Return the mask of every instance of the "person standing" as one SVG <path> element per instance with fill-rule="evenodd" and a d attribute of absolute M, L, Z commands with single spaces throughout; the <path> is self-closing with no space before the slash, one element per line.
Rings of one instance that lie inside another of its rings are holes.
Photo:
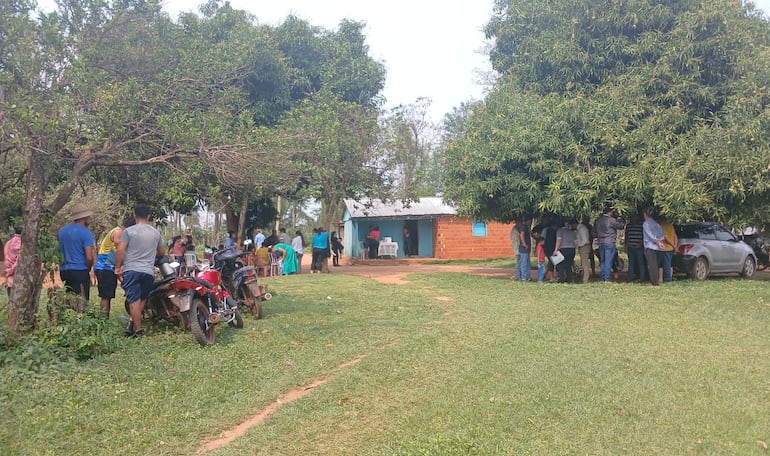
<path fill-rule="evenodd" d="M 95 261 L 94 239 L 92 232 L 88 229 L 93 213 L 88 207 L 81 203 L 77 203 L 71 207 L 70 217 L 71 223 L 64 226 L 58 231 L 57 236 L 63 261 L 59 268 L 60 272 L 60 277 L 65 287 L 68 292 L 83 297 L 87 302 L 90 298 L 90 292 L 91 282 L 90 271 Z M 85 309 L 78 305 L 72 307 L 81 312 Z"/>
<path fill-rule="evenodd" d="M 323 228 L 317 228 L 313 234 L 312 243 L 312 251 L 313 253 L 311 269 L 311 273 L 317 272 L 318 273 L 322 272 L 325 263 L 329 253 L 329 233 Z M 326 269 L 328 270 L 328 265 Z"/>
<path fill-rule="evenodd" d="M 559 283 L 573 283 L 573 274 L 574 260 L 577 243 L 577 220 L 573 218 L 569 220 L 566 226 L 559 229 L 557 236 L 557 242 L 552 254 L 556 256 L 556 252 L 561 252 L 564 258 L 557 266 L 558 278 Z"/>
<path fill-rule="evenodd" d="M 295 232 L 295 236 L 292 240 L 291 245 L 295 252 L 297 260 L 297 274 L 301 273 L 301 264 L 304 253 L 304 238 L 300 230 Z"/>
<path fill-rule="evenodd" d="M 644 241 L 643 224 L 638 214 L 632 214 L 629 223 L 626 227 L 625 234 L 625 244 L 628 257 L 628 269 L 627 282 L 632 283 L 636 274 L 641 282 L 646 282 L 646 270 L 644 246 Z"/>
<path fill-rule="evenodd" d="M 184 263 L 184 255 L 185 251 L 181 235 L 177 235 L 172 238 L 171 247 L 171 254 L 174 258 L 173 259 L 181 263 Z"/>
<path fill-rule="evenodd" d="M 286 228 L 280 228 L 279 235 L 279 242 L 285 244 L 289 245 L 291 243 L 291 239 L 289 235 L 287 233 Z"/>
<path fill-rule="evenodd" d="M 109 319 L 111 306 L 111 299 L 115 298 L 115 294 L 117 287 L 117 277 L 115 273 L 115 253 L 123 230 L 135 224 L 134 216 L 130 216 L 125 219 L 121 225 L 110 230 L 101 242 L 97 254 L 96 261 L 94 267 L 94 272 L 97 278 L 98 294 L 100 298 L 100 304 L 105 313 L 106 319 Z"/>
<path fill-rule="evenodd" d="M 648 276 L 651 285 L 655 286 L 659 285 L 658 267 L 660 260 L 660 252 L 664 247 L 665 234 L 662 227 L 656 222 L 652 216 L 652 209 L 649 208 L 644 211 L 643 216 L 644 220 L 643 225 L 643 235 L 645 251 L 645 257 L 647 261 Z"/>
<path fill-rule="evenodd" d="M 5 244 L 3 249 L 4 259 L 4 264 L 7 292 L 8 299 L 10 301 L 15 274 L 21 249 L 21 243 L 22 225 L 18 223 L 14 225 L 14 234 Z"/>
<path fill-rule="evenodd" d="M 235 231 L 231 230 L 228 230 L 227 235 L 228 233 L 228 236 L 225 242 L 225 249 L 236 249 Z"/>
<path fill-rule="evenodd" d="M 265 240 L 265 236 L 262 231 L 261 229 L 256 229 L 257 232 L 254 238 L 255 249 L 257 249 L 261 248 Z"/>
<path fill-rule="evenodd" d="M 659 282 L 668 283 L 673 281 L 672 259 L 678 243 L 678 239 L 675 228 L 671 222 L 664 218 L 660 223 L 665 235 L 664 245 L 660 255 Z"/>
<path fill-rule="evenodd" d="M 333 263 L 333 267 L 340 267 L 339 261 L 343 248 L 342 240 L 338 236 L 335 230 L 331 235 L 331 248 Z"/>
<path fill-rule="evenodd" d="M 546 269 L 546 258 L 544 246 L 544 239 L 539 234 L 536 238 L 537 245 L 536 246 L 536 253 L 538 264 L 538 282 L 543 282 L 544 280 Z"/>
<path fill-rule="evenodd" d="M 513 253 L 514 253 L 514 257 L 518 257 L 519 244 L 518 225 L 517 221 L 513 221 L 511 230 L 509 236 L 511 241 Z M 515 274 L 512 278 L 515 280 L 519 280 L 520 278 L 518 264 L 515 270 Z"/>
<path fill-rule="evenodd" d="M 149 224 L 150 208 L 145 204 L 140 203 L 135 206 L 134 213 L 136 224 L 127 228 L 122 232 L 116 252 L 115 265 L 115 272 L 117 276 L 122 277 L 122 287 L 125 292 L 126 300 L 129 304 L 130 321 L 126 329 L 126 335 L 139 338 L 143 336 L 141 317 L 143 310 L 154 281 L 154 267 L 156 258 L 164 255 L 166 250 L 162 237 L 158 231 Z"/>
<path fill-rule="evenodd" d="M 413 254 L 412 249 L 412 240 L 411 233 L 408 227 L 404 226 L 403 229 L 403 248 L 405 256 L 409 257 Z"/>
<path fill-rule="evenodd" d="M 625 221 L 617 216 L 615 209 L 608 206 L 603 213 L 597 220 L 595 224 L 596 236 L 598 243 L 600 258 L 600 280 L 604 283 L 611 283 L 612 266 L 617 253 L 616 242 L 617 244 L 617 231 L 623 229 L 625 225 Z"/>
<path fill-rule="evenodd" d="M 576 230 L 577 246 L 580 257 L 582 273 L 582 283 L 587 284 L 590 278 L 591 273 L 589 269 L 593 255 L 590 231 L 584 218 L 583 222 L 578 225 Z"/>
<path fill-rule="evenodd" d="M 530 228 L 532 221 L 532 216 L 528 216 L 523 219 L 521 226 L 518 228 L 519 248 L 517 258 L 517 267 L 520 280 L 525 281 L 531 280 L 531 237 Z"/>
<path fill-rule="evenodd" d="M 553 217 L 549 219 L 549 225 L 542 230 L 541 235 L 544 239 L 544 247 L 546 252 L 552 252 L 556 250 L 556 241 L 558 232 L 561 226 L 561 222 L 557 218 Z M 548 264 L 546 274 L 546 280 L 553 281 L 556 270 L 556 268 L 550 256 L 547 257 Z"/>
<path fill-rule="evenodd" d="M 378 253 L 380 241 L 379 242 L 380 235 L 380 231 L 378 226 L 372 226 L 366 236 L 366 244 L 368 247 L 368 259 L 377 259 L 379 254 Z"/>

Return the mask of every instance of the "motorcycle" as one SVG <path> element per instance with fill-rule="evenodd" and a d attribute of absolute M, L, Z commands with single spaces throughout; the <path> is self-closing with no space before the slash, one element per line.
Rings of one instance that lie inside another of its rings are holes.
<path fill-rule="evenodd" d="M 770 267 L 770 256 L 768 252 L 768 239 L 755 232 L 748 234 L 743 234 L 739 236 L 740 240 L 749 245 L 754 252 L 757 262 L 757 270 L 764 270 Z"/>
<path fill-rule="evenodd" d="M 224 290 L 228 297 L 235 300 L 238 306 L 246 306 L 257 319 L 262 318 L 262 301 L 270 300 L 272 296 L 267 291 L 266 285 L 258 285 L 256 267 L 244 265 L 241 259 L 251 253 L 247 252 L 237 252 L 233 250 L 223 250 L 213 254 L 214 265 L 212 270 L 219 274 L 204 271 L 200 273 L 206 275 L 205 279 Z"/>
<path fill-rule="evenodd" d="M 201 279 L 190 275 L 179 275 L 178 271 L 179 263 L 169 263 L 167 257 L 162 257 L 156 264 L 162 277 L 154 282 L 143 311 L 143 317 L 151 322 L 166 321 L 181 328 L 190 330 L 201 346 L 214 345 L 216 336 L 215 328 L 217 323 L 220 319 L 218 311 L 212 312 L 211 300 L 211 291 L 212 285 Z M 129 315 L 129 303 L 125 302 L 125 307 Z"/>

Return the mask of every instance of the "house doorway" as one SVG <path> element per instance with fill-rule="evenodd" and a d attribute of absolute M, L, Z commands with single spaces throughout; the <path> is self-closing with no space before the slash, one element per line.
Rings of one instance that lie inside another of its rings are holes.
<path fill-rule="evenodd" d="M 410 235 L 411 243 L 410 247 L 408 252 L 406 243 L 403 244 L 405 256 L 414 256 L 418 255 L 419 251 L 418 225 L 417 221 L 411 220 L 407 220 L 404 224 L 404 228 L 408 230 Z"/>

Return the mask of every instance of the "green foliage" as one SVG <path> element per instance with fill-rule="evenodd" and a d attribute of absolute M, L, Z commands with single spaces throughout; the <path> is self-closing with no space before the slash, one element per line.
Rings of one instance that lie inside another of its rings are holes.
<path fill-rule="evenodd" d="M 86 306 L 85 312 L 79 313 L 69 308 L 69 300 L 73 298 L 62 290 L 50 294 L 47 309 L 48 319 L 43 321 L 33 333 L 23 336 L 17 336 L 0 329 L 0 346 L 4 348 L 0 353 L 0 366 L 5 366 L 19 372 L 40 372 L 51 366 L 71 360 L 83 361 L 114 352 L 124 346 L 124 338 L 114 324 L 105 319 L 102 309 L 90 304 Z"/>
<path fill-rule="evenodd" d="M 645 205 L 656 205 L 662 214 L 675 221 L 714 219 L 733 225 L 768 223 L 770 216 L 762 208 L 770 198 L 770 133 L 767 83 L 770 64 L 770 26 L 765 18 L 730 1 L 699 2 L 595 1 L 566 1 L 498 2 L 486 33 L 495 40 L 492 63 L 503 76 L 484 102 L 474 107 L 463 134 L 448 145 L 445 157 L 447 167 L 446 191 L 449 198 L 457 203 L 463 214 L 508 221 L 527 213 L 550 211 L 567 216 L 595 213 L 608 201 L 627 213 Z"/>

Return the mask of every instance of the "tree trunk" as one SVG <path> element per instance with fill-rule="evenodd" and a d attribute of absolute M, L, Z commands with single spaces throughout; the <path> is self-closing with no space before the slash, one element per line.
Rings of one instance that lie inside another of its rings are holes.
<path fill-rule="evenodd" d="M 277 196 L 276 201 L 276 218 L 274 228 L 276 232 L 279 231 L 280 227 L 281 217 L 281 206 L 282 200 L 281 196 Z"/>
<path fill-rule="evenodd" d="M 241 245 L 244 240 L 246 218 L 246 212 L 247 214 L 249 199 L 245 195 L 243 198 L 239 220 L 236 239 L 237 245 Z"/>
<path fill-rule="evenodd" d="M 332 201 L 327 201 L 322 203 L 323 225 L 328 231 L 337 231 L 338 229 L 339 220 L 335 218 L 339 207 L 339 200 L 334 200 Z"/>
<path fill-rule="evenodd" d="M 22 244 L 11 297 L 9 302 L 7 320 L 9 327 L 19 332 L 25 332 L 33 329 L 36 325 L 36 318 L 42 286 L 42 262 L 39 250 L 39 238 L 41 229 L 47 229 L 47 223 L 44 223 L 44 197 L 46 185 L 41 160 L 36 163 L 30 163 L 27 184 L 27 190 L 23 215 L 24 227 L 22 234 Z M 42 235 L 47 236 L 48 232 Z"/>
<path fill-rule="evenodd" d="M 238 229 L 239 220 L 239 216 L 235 212 L 229 203 L 225 205 L 225 209 L 227 230 L 234 230 L 234 231 Z"/>

